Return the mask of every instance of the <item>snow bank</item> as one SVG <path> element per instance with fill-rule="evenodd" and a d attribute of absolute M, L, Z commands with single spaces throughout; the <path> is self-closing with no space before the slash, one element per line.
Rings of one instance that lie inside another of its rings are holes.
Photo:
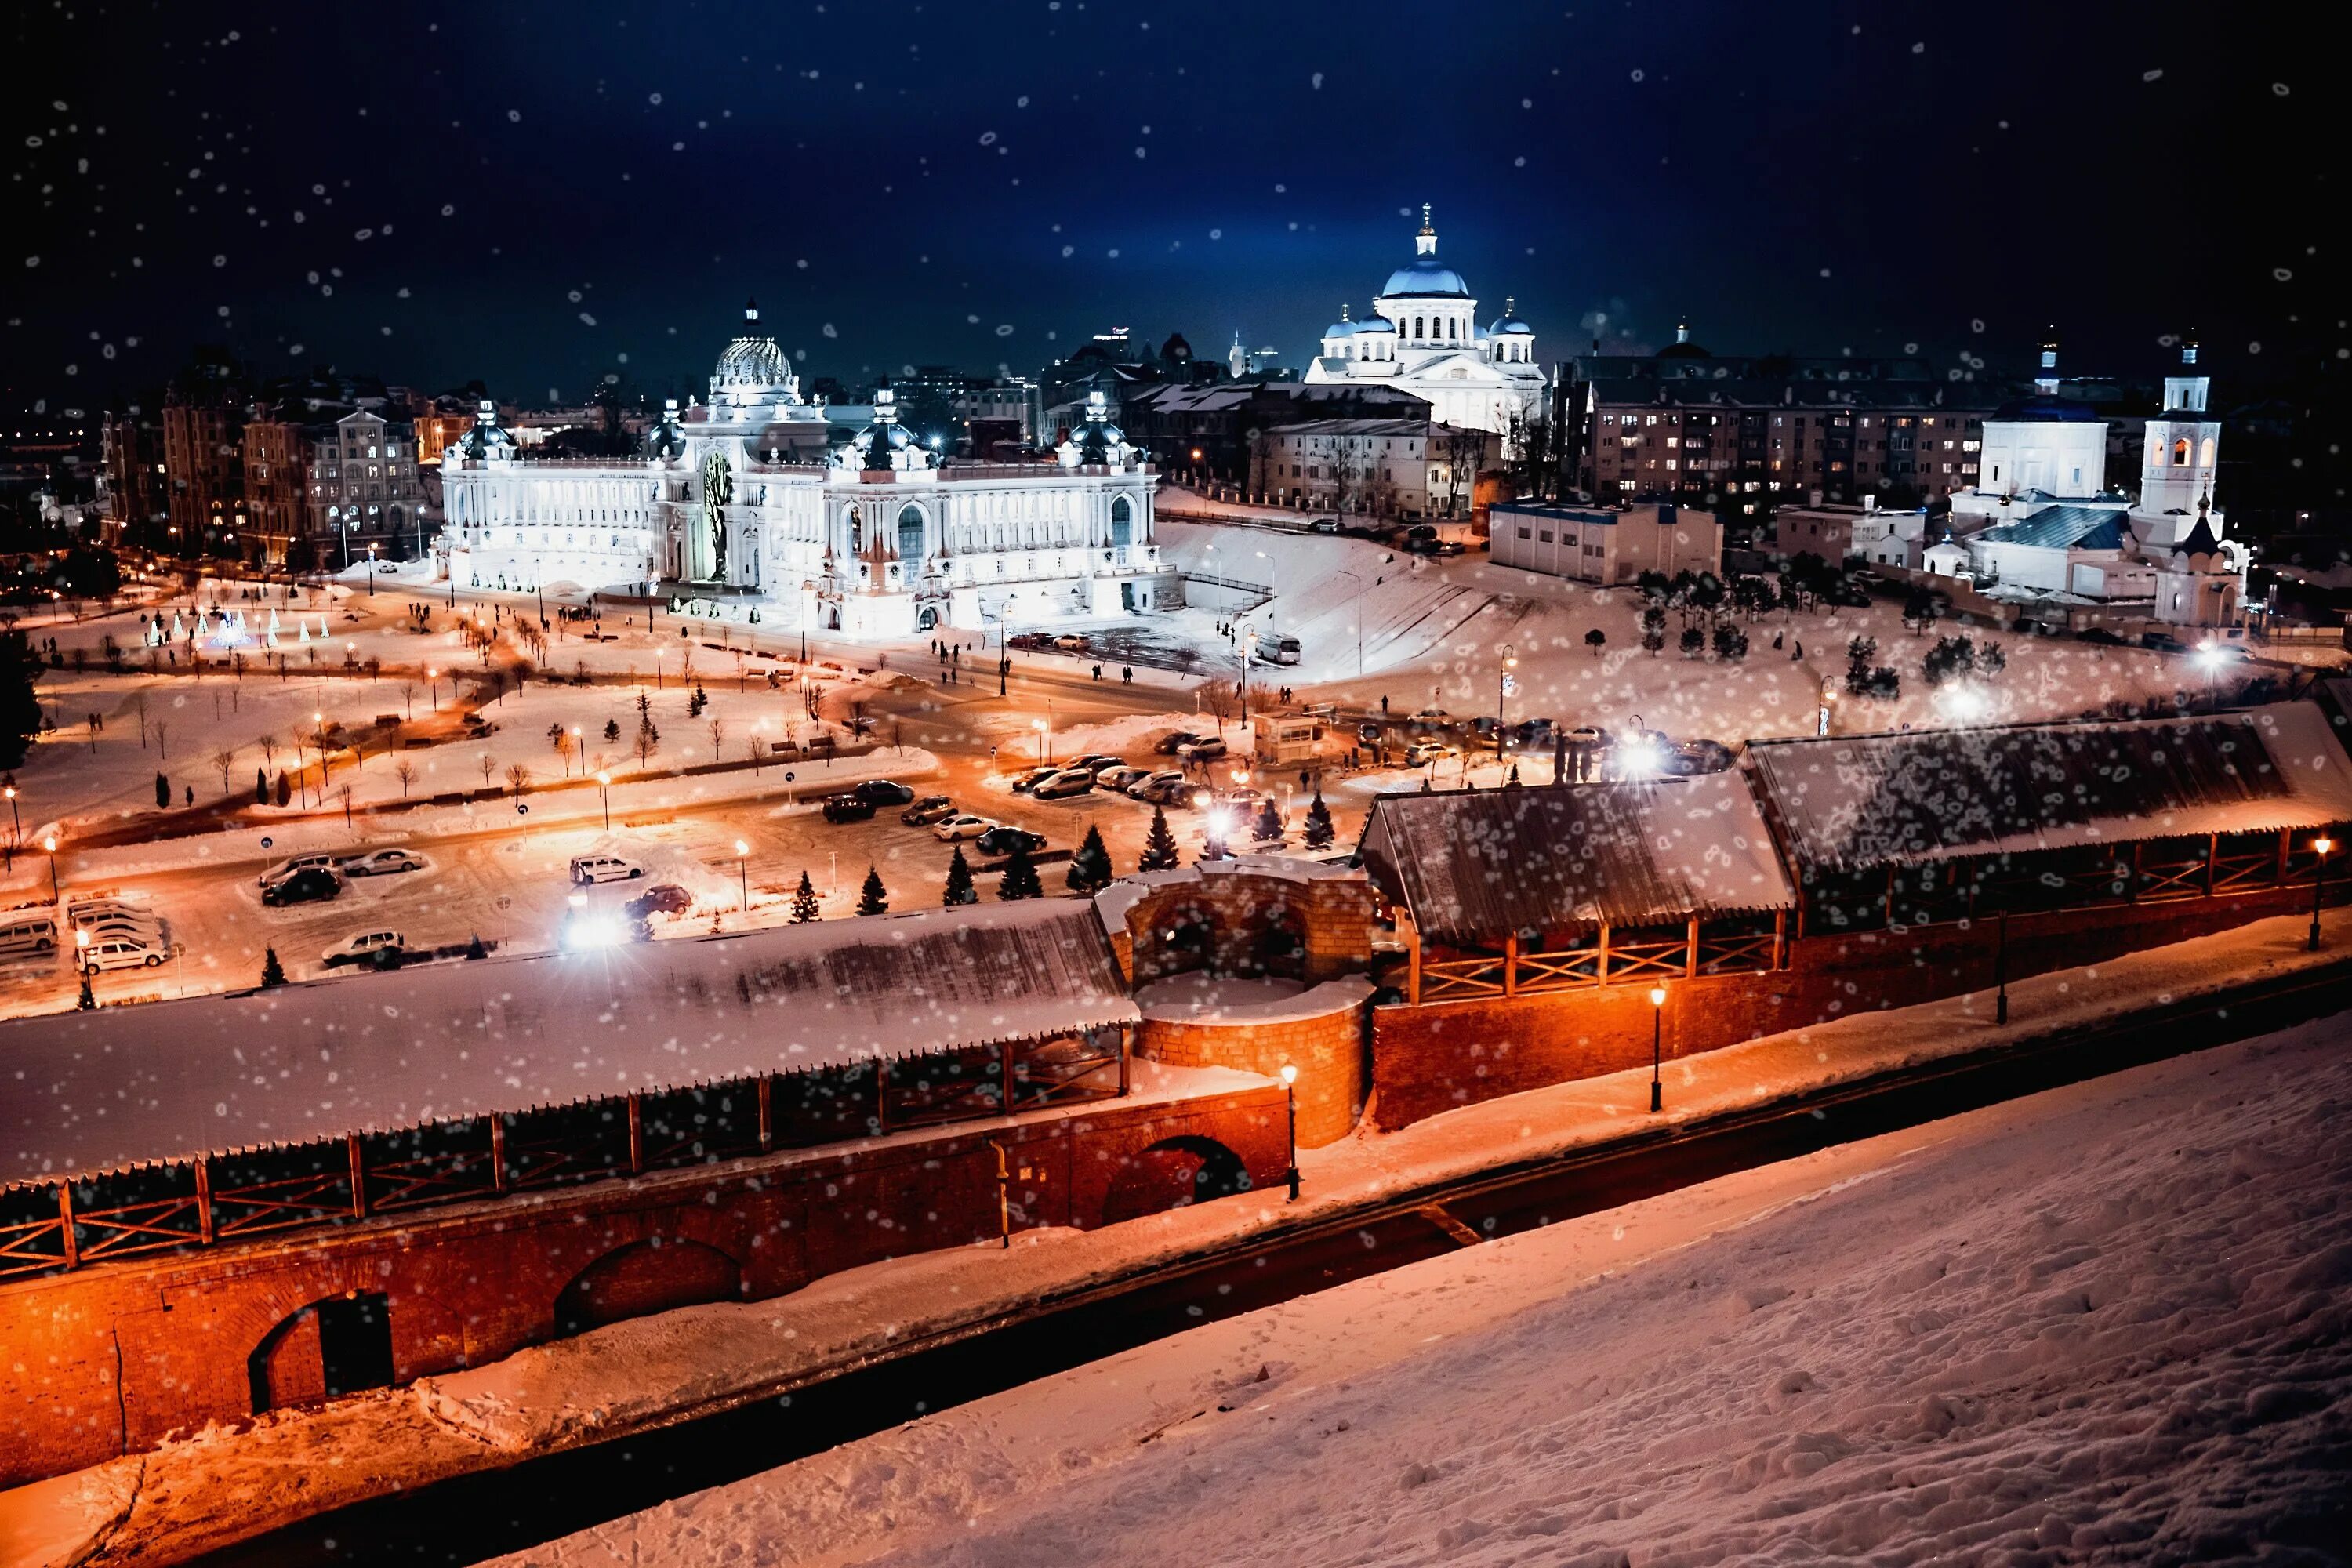
<path fill-rule="evenodd" d="M 2324 1561 L 2341 1521 L 2344 1413 L 2352 1398 L 2352 1207 L 2342 1201 L 2352 1154 L 2337 1126 L 2352 1098 L 2342 1018 L 1775 1166 L 1461 1252 L 1144 1347 L 506 1559 L 544 1564 L 794 1563 L 1192 1565 L 1223 1563 L 1776 1563 L 1790 1562 Z"/>

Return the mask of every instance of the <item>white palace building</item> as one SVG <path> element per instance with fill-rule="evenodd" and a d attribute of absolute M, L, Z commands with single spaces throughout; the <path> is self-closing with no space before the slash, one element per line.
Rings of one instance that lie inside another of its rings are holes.
<path fill-rule="evenodd" d="M 673 400 L 636 458 L 537 460 L 522 455 L 486 400 L 473 430 L 442 457 L 446 528 L 436 551 L 438 567 L 457 587 L 488 591 L 586 591 L 691 600 L 707 612 L 771 626 L 879 640 L 931 631 L 1115 616 L 1176 602 L 1176 579 L 1153 539 L 1155 471 L 1109 419 L 1100 393 L 1052 459 L 1013 464 L 943 461 L 898 421 L 891 392 L 877 393 L 872 421 L 843 446 L 829 449 L 825 409 L 803 398 L 784 352 L 760 330 L 756 304 L 710 379 L 709 399 L 679 411 Z"/>

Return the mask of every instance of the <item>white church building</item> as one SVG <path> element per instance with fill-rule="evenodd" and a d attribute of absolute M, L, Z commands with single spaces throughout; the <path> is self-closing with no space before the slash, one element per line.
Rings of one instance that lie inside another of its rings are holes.
<path fill-rule="evenodd" d="M 1496 432 L 1509 440 L 1541 409 L 1547 381 L 1536 361 L 1534 331 L 1507 301 L 1501 316 L 1482 326 L 1477 320 L 1477 302 L 1461 274 L 1438 260 L 1436 235 L 1425 205 L 1414 258 L 1391 273 L 1366 319 L 1356 321 L 1343 304 L 1340 320 L 1325 330 L 1318 354 L 1302 376 L 1307 384 L 1385 384 L 1430 402 L 1433 420 L 1454 426 Z"/>
<path fill-rule="evenodd" d="M 1984 421 L 1978 486 L 1953 495 L 1948 536 L 1924 552 L 1924 569 L 1939 575 L 1969 575 L 1996 596 L 2056 597 L 2084 603 L 2148 601 L 2152 618 L 2190 626 L 2224 626 L 2238 620 L 2248 552 L 2226 537 L 2226 519 L 2213 500 L 2221 423 L 2208 416 L 2210 379 L 2198 371 L 2198 345 L 2191 340 L 2182 345 L 2179 374 L 2166 378 L 2162 409 L 2147 422 L 2137 498 L 2109 493 L 2104 486 L 2107 426 L 2089 408 L 2056 399 L 2056 346 L 2044 344 L 2036 395 Z"/>
<path fill-rule="evenodd" d="M 537 460 L 522 456 L 486 400 L 472 432 L 443 454 L 445 529 L 436 560 L 457 587 L 488 592 L 582 591 L 687 600 L 703 612 L 772 627 L 868 639 L 1119 616 L 1176 602 L 1175 578 L 1153 538 L 1155 470 L 1110 420 L 1100 393 L 1052 460 L 1013 464 L 945 462 L 898 422 L 890 391 L 877 393 L 872 420 L 843 447 L 830 448 L 824 407 L 803 399 L 786 355 L 759 327 L 756 304 L 710 379 L 709 398 L 680 411 L 673 399 L 637 458 Z"/>

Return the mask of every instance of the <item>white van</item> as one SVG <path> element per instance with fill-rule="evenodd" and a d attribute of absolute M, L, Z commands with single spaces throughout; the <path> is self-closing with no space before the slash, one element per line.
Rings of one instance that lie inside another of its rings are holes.
<path fill-rule="evenodd" d="M 79 952 L 78 958 L 83 973 L 94 975 L 103 971 L 130 968 L 160 966 L 164 962 L 164 953 L 127 937 L 110 937 L 100 941 L 95 941 Z"/>
<path fill-rule="evenodd" d="M 638 879 L 644 875 L 643 868 L 613 856 L 584 856 L 572 858 L 570 863 L 570 879 L 574 884 L 586 885 L 615 880 Z"/>
<path fill-rule="evenodd" d="M 53 916 L 43 914 L 34 915 L 13 912 L 0 917 L 0 957 L 12 957 L 28 954 L 46 955 L 54 952 L 58 945 L 58 927 Z"/>

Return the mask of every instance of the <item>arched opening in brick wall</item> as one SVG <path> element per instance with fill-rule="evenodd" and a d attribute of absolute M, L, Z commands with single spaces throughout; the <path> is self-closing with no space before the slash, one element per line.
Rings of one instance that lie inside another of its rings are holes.
<path fill-rule="evenodd" d="M 1123 1160 L 1105 1199 L 1104 1223 L 1116 1223 L 1246 1191 L 1251 1184 L 1246 1166 L 1233 1150 L 1215 1139 L 1189 1135 L 1160 1141 Z"/>
<path fill-rule="evenodd" d="M 1286 906 L 1277 906 L 1270 911 L 1252 943 L 1251 963 L 1259 974 L 1276 978 L 1303 979 L 1307 969 L 1306 926 L 1303 917 Z"/>
<path fill-rule="evenodd" d="M 1197 905 L 1184 905 L 1170 911 L 1153 931 L 1150 942 L 1153 973 L 1165 975 L 1211 967 L 1214 957 L 1217 932 L 1211 912 Z"/>
<path fill-rule="evenodd" d="M 308 1305 L 278 1322 L 248 1356 L 248 1379 L 253 1414 L 309 1403 L 372 1388 L 389 1386 L 394 1379 L 388 1299 L 381 1292 L 356 1291 Z"/>
<path fill-rule="evenodd" d="M 691 1305 L 740 1298 L 740 1268 L 734 1258 L 714 1247 L 690 1240 L 656 1237 L 625 1245 L 598 1258 L 572 1280 L 557 1297 L 553 1313 L 556 1334 L 566 1337 L 603 1325 Z"/>

